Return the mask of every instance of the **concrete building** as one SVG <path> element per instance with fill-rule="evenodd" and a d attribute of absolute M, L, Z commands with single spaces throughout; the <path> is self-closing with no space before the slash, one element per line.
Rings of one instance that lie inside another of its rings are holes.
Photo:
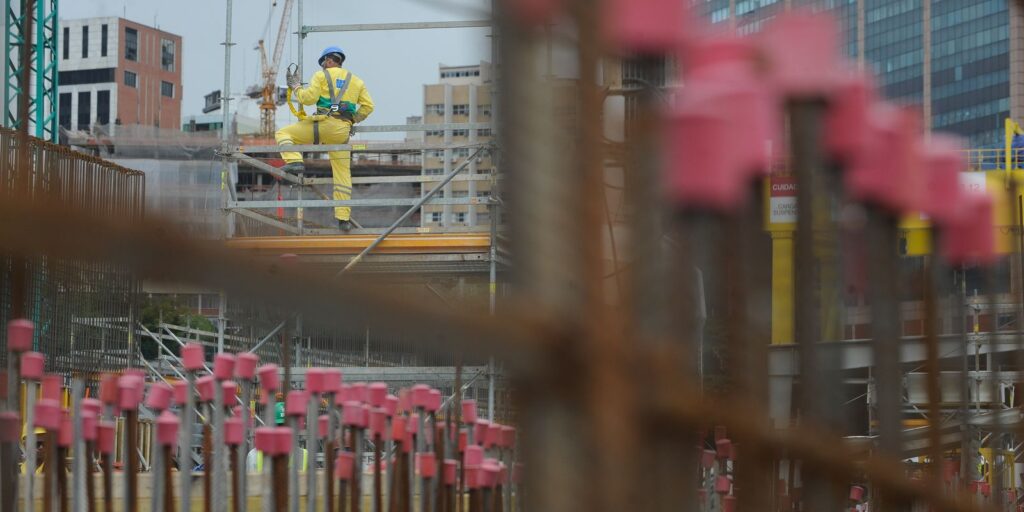
<path fill-rule="evenodd" d="M 491 119 L 491 65 L 485 61 L 477 65 L 467 66 L 439 66 L 439 83 L 424 85 L 424 105 L 423 124 L 460 123 L 489 123 Z M 424 206 L 421 223 L 423 227 L 444 227 L 448 229 L 483 225 L 489 222 L 487 206 L 473 205 Z M 465 181 L 453 181 L 438 195 L 445 198 L 485 198 L 490 196 L 490 181 L 478 179 L 480 175 L 490 174 L 493 166 L 489 155 L 471 162 L 462 176 L 470 177 Z M 463 163 L 474 152 L 470 147 L 444 150 L 429 150 L 424 153 L 422 171 L 423 175 L 441 178 Z M 444 130 L 424 132 L 425 143 L 476 143 L 491 140 L 491 130 L 487 128 L 475 129 Z M 423 193 L 428 192 L 435 182 L 424 182 Z"/>
<path fill-rule="evenodd" d="M 747 0 L 709 0 L 698 4 L 697 11 L 714 24 L 730 24 L 743 34 L 759 31 L 763 24 L 787 8 L 808 7 L 835 14 L 844 30 L 844 51 L 866 68 L 874 70 L 879 86 L 887 98 L 899 103 L 921 105 L 924 126 L 932 130 L 950 132 L 966 137 L 974 147 L 989 147 L 1002 145 L 1003 120 L 1009 116 L 1019 120 L 1024 113 L 1024 41 L 1020 27 L 1024 21 L 1019 2 L 1003 0 Z"/>
<path fill-rule="evenodd" d="M 112 125 L 137 125 L 177 129 L 181 124 L 182 70 L 182 37 L 122 18 L 107 17 L 60 21 L 59 37 L 58 80 L 59 124 L 63 131 L 96 131 L 96 127 Z"/>

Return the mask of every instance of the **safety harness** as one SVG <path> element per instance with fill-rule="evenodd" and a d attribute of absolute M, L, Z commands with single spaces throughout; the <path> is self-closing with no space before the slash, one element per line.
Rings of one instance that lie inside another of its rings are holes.
<path fill-rule="evenodd" d="M 287 94 L 287 102 L 291 111 L 299 120 L 310 119 L 313 123 L 313 144 L 320 144 L 319 122 L 329 117 L 353 122 L 356 110 L 356 105 L 342 100 L 351 83 L 351 72 L 346 72 L 342 80 L 342 85 L 340 89 L 336 89 L 330 73 L 325 66 L 323 71 L 330 95 L 330 108 L 318 107 L 315 115 L 307 115 L 300 104 L 296 107 L 292 102 L 293 90 L 289 88 Z M 292 73 L 290 64 L 288 72 Z"/>

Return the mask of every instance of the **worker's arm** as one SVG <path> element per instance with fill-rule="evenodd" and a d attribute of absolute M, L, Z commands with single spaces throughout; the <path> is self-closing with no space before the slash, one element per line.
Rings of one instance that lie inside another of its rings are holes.
<path fill-rule="evenodd" d="M 354 122 L 359 123 L 366 119 L 374 110 L 374 103 L 364 83 L 361 89 L 357 101 L 358 109 L 354 116 Z"/>
<path fill-rule="evenodd" d="M 317 71 L 310 79 L 308 87 L 296 89 L 294 94 L 302 105 L 313 105 L 317 103 L 326 87 L 326 82 L 322 71 Z"/>

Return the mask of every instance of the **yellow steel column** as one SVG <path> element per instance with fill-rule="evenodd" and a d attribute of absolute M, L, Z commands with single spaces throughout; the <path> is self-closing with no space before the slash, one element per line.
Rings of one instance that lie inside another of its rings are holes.
<path fill-rule="evenodd" d="M 792 231 L 772 231 L 772 306 L 771 339 L 772 345 L 793 343 L 794 337 L 794 319 L 793 298 L 794 290 L 793 271 L 793 242 Z"/>

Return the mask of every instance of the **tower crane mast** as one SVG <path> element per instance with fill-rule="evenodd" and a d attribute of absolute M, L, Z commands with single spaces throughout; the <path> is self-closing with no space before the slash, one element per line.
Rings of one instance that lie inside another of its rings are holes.
<path fill-rule="evenodd" d="M 260 106 L 261 114 L 261 136 L 273 136 L 276 130 L 275 126 L 277 105 L 276 98 L 276 81 L 283 53 L 285 39 L 294 1 L 290 0 L 284 0 L 279 27 L 277 33 L 270 62 L 268 62 L 266 49 L 262 38 L 258 44 L 260 52 L 262 76 L 263 81 L 262 85 Z"/>

